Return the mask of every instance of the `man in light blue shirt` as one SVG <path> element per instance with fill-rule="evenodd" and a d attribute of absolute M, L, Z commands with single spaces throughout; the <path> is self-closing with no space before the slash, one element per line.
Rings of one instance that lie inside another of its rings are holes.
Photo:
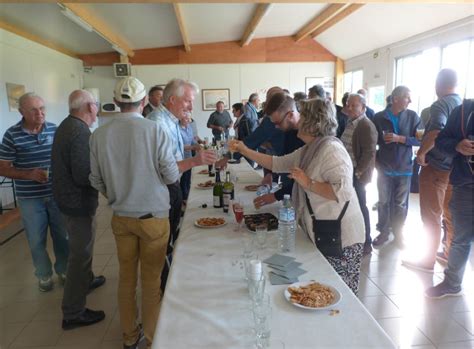
<path fill-rule="evenodd" d="M 250 131 L 252 132 L 256 129 L 258 125 L 258 121 L 257 108 L 260 101 L 257 93 L 252 93 L 249 97 L 249 99 L 245 106 L 245 115 L 246 115 L 248 120 L 249 120 Z"/>
<path fill-rule="evenodd" d="M 186 118 L 192 113 L 195 96 L 198 92 L 198 87 L 195 83 L 180 79 L 172 79 L 166 86 L 163 95 L 163 103 L 155 109 L 152 113 L 148 114 L 147 119 L 154 121 L 161 127 L 171 140 L 173 152 L 180 173 L 183 173 L 193 167 L 206 164 L 212 164 L 216 162 L 216 156 L 212 150 L 205 150 L 197 152 L 196 156 L 188 158 L 184 158 L 184 144 L 181 133 L 179 123 L 181 119 Z M 174 183 L 168 185 L 170 200 L 170 209 L 169 213 L 170 229 L 170 244 L 168 250 L 168 255 L 171 256 L 173 243 L 176 239 L 178 235 L 178 226 L 181 215 L 182 201 L 182 193 L 179 180 Z M 162 289 L 167 277 L 166 268 L 162 277 Z"/>

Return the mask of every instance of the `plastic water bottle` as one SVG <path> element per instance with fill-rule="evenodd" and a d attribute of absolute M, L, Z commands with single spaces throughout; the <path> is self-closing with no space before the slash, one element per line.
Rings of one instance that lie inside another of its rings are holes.
<path fill-rule="evenodd" d="M 256 194 L 258 196 L 262 196 L 267 194 L 270 193 L 271 188 L 270 185 L 266 184 L 258 187 Z"/>
<path fill-rule="evenodd" d="M 293 253 L 295 250 L 296 219 L 295 209 L 292 205 L 290 195 L 285 193 L 282 206 L 279 210 L 278 242 L 279 251 L 283 253 Z"/>

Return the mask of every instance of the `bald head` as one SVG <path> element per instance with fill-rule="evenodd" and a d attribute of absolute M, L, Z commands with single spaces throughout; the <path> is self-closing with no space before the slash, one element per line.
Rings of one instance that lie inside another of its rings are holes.
<path fill-rule="evenodd" d="M 442 69 L 437 76 L 436 83 L 435 87 L 437 96 L 440 98 L 449 94 L 454 94 L 457 84 L 457 74 L 454 70 L 450 69 Z"/>
<path fill-rule="evenodd" d="M 283 90 L 282 88 L 277 86 L 273 86 L 267 90 L 266 97 L 266 101 L 269 101 L 274 94 L 279 92 L 283 92 Z"/>
<path fill-rule="evenodd" d="M 98 108 L 96 101 L 93 95 L 89 91 L 83 90 L 74 90 L 69 96 L 69 111 L 71 115 L 81 119 L 85 122 L 90 126 L 95 122 L 97 116 Z"/>
<path fill-rule="evenodd" d="M 367 91 L 363 88 L 362 88 L 358 90 L 357 93 L 358 94 L 364 97 L 367 97 Z"/>

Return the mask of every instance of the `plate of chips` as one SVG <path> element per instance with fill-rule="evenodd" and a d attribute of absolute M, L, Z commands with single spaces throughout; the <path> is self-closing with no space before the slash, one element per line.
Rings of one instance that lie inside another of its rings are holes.
<path fill-rule="evenodd" d="M 288 302 L 297 307 L 310 310 L 326 310 L 331 308 L 340 302 L 342 295 L 337 289 L 332 286 L 314 281 L 313 279 L 312 281 L 298 282 L 292 284 L 284 290 L 284 295 Z"/>
<path fill-rule="evenodd" d="M 226 220 L 224 218 L 216 217 L 205 217 L 197 219 L 194 223 L 196 227 L 207 229 L 218 228 L 223 226 L 227 224 Z"/>

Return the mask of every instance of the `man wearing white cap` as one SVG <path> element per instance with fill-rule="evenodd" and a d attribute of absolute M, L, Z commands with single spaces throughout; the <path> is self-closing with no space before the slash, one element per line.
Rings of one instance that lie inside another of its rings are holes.
<path fill-rule="evenodd" d="M 176 182 L 179 177 L 179 170 L 173 155 L 173 147 L 170 137 L 154 122 L 143 118 L 141 113 L 145 103 L 146 89 L 140 81 L 133 77 L 129 77 L 117 82 L 114 92 L 114 100 L 122 112 L 112 117 L 110 122 L 100 127 L 92 134 L 90 143 L 91 157 L 91 168 L 90 181 L 92 186 L 106 196 L 108 203 L 113 210 L 112 227 L 116 242 L 118 259 L 120 267 L 118 293 L 119 312 L 123 336 L 124 349 L 137 348 L 144 334 L 147 342 L 147 348 L 151 346 L 158 316 L 161 296 L 160 285 L 160 276 L 164 263 L 170 230 L 168 221 L 169 199 L 167 185 Z M 138 323 L 137 314 L 136 294 L 138 267 L 139 262 L 142 290 L 142 312 L 143 331 Z"/>

